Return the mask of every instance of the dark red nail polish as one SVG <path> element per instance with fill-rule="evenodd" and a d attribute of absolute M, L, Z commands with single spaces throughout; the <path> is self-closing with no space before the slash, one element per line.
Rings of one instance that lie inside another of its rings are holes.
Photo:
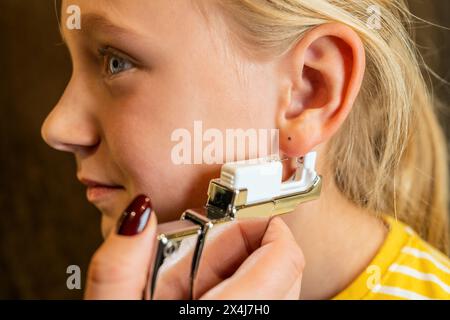
<path fill-rule="evenodd" d="M 150 198 L 144 195 L 139 195 L 134 199 L 124 212 L 118 224 L 117 233 L 121 235 L 135 235 L 143 231 L 149 220 L 152 209 Z"/>

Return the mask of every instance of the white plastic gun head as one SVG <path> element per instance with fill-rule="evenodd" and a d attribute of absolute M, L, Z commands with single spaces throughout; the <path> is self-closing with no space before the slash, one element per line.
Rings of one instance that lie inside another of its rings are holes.
<path fill-rule="evenodd" d="M 311 152 L 307 154 L 306 154 L 303 159 L 303 166 L 298 168 L 297 170 L 301 171 L 301 180 L 304 184 L 308 184 L 312 183 L 317 175 L 315 168 L 316 159 L 317 153 L 315 152 Z"/>
<path fill-rule="evenodd" d="M 280 186 L 282 178 L 282 166 L 281 162 L 270 158 L 261 158 L 249 160 L 226 163 L 222 167 L 220 179 L 221 183 L 233 189 L 247 189 L 247 204 L 265 200 L 272 198 L 274 194 L 278 194 L 280 190 Z"/>
<path fill-rule="evenodd" d="M 315 172 L 315 166 L 317 154 L 316 152 L 308 152 L 304 157 L 304 169 L 311 171 L 311 172 Z"/>
<path fill-rule="evenodd" d="M 305 191 L 313 184 L 317 175 L 315 168 L 316 153 L 312 152 L 305 155 L 303 163 L 297 169 L 297 173 L 294 179 L 282 183 L 282 175 L 283 169 L 281 160 L 276 160 L 272 157 L 233 162 L 226 163 L 222 167 L 220 181 L 222 184 L 230 188 L 239 190 L 243 189 L 247 189 L 247 204 L 269 200 L 281 196 L 295 193 Z"/>

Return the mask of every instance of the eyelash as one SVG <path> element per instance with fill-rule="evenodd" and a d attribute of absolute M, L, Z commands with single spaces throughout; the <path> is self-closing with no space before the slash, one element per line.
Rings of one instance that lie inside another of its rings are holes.
<path fill-rule="evenodd" d="M 135 67 L 134 63 L 128 58 L 125 57 L 110 47 L 107 47 L 98 49 L 103 65 L 103 69 L 105 73 L 109 76 L 114 76 L 131 69 Z M 120 68 L 120 70 L 113 71 Z"/>

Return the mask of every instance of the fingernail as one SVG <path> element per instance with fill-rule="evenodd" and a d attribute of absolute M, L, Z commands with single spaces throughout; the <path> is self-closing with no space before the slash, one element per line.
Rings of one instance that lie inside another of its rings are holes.
<path fill-rule="evenodd" d="M 119 220 L 117 232 L 120 235 L 126 235 L 128 236 L 135 235 L 143 231 L 149 220 L 152 209 L 150 198 L 144 195 L 139 195 L 134 199 L 124 212 L 120 220 Z"/>

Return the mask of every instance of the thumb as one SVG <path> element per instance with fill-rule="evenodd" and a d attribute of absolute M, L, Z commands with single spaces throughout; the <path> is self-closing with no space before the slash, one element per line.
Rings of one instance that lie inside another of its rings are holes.
<path fill-rule="evenodd" d="M 154 245 L 154 240 L 156 233 L 157 220 L 153 211 L 150 199 L 144 195 L 140 195 L 135 198 L 124 212 L 115 232 L 111 232 L 104 242 L 95 253 L 92 258 L 89 267 L 85 295 L 85 299 L 142 299 L 147 280 L 147 277 Z"/>

